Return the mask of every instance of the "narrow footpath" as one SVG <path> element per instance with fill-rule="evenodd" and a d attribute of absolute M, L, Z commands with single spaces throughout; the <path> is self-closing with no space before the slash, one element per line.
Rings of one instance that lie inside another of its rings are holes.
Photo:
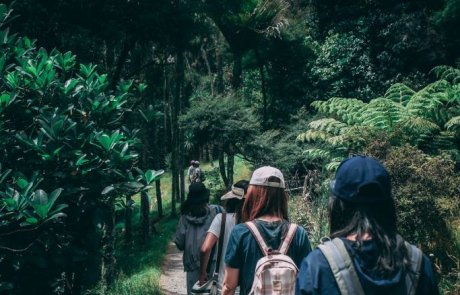
<path fill-rule="evenodd" d="M 174 243 L 172 241 L 168 247 L 167 253 L 165 257 L 163 262 L 162 273 L 160 279 L 160 285 L 162 292 L 166 295 L 186 295 L 186 274 L 183 270 L 182 259 L 182 252 L 178 250 Z"/>

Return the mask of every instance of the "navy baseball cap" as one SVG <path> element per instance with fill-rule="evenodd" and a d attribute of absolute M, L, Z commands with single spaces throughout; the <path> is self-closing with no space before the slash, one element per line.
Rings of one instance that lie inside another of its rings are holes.
<path fill-rule="evenodd" d="M 341 199 L 353 203 L 372 203 L 384 201 L 392 198 L 391 193 L 391 182 L 389 173 L 380 162 L 373 158 L 365 156 L 353 156 L 341 162 L 337 170 L 335 179 L 331 184 L 332 194 Z"/>

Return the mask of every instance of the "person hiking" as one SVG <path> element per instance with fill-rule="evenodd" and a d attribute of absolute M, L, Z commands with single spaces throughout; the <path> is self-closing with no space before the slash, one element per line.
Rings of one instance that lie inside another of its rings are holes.
<path fill-rule="evenodd" d="M 351 294 L 362 295 L 366 294 L 381 295 L 387 294 L 398 295 L 408 294 L 421 295 L 437 295 L 439 292 L 430 260 L 417 248 L 405 242 L 403 238 L 397 233 L 395 203 L 392 197 L 390 176 L 386 169 L 376 160 L 370 157 L 362 156 L 354 156 L 341 162 L 336 172 L 335 179 L 331 184 L 332 192 L 329 203 L 330 235 L 330 240 L 322 243 L 318 248 L 314 250 L 302 261 L 296 284 L 296 295 L 337 295 Z"/>
<path fill-rule="evenodd" d="M 200 162 L 198 161 L 194 161 L 194 182 L 203 182 L 202 172 L 199 166 L 200 166 Z"/>
<path fill-rule="evenodd" d="M 186 273 L 187 294 L 191 294 L 192 287 L 199 278 L 200 270 L 200 247 L 205 239 L 206 233 L 212 221 L 217 214 L 222 212 L 222 207 L 215 205 L 208 205 L 209 197 L 210 193 L 203 183 L 192 183 L 189 187 L 188 196 L 181 208 L 181 216 L 176 231 L 174 242 L 179 250 L 184 251 L 183 256 L 183 266 Z"/>
<path fill-rule="evenodd" d="M 209 229 L 201 249 L 200 278 L 199 277 L 200 284 L 204 284 L 208 279 L 206 270 L 213 247 L 216 245 L 218 240 L 222 238 L 221 255 L 220 262 L 218 266 L 218 282 L 217 286 L 218 294 L 221 294 L 224 276 L 224 269 L 225 265 L 223 259 L 224 254 L 227 248 L 227 245 L 230 234 L 235 225 L 241 223 L 241 212 L 247 190 L 250 182 L 246 180 L 240 180 L 233 185 L 231 190 L 221 197 L 221 201 L 225 201 L 225 207 L 226 213 L 217 214 L 212 223 Z M 225 222 L 223 227 L 222 226 L 223 216 L 225 216 Z M 220 232 L 222 228 L 224 233 Z"/>
<path fill-rule="evenodd" d="M 188 171 L 187 173 L 190 184 L 194 182 L 195 182 L 195 168 L 196 170 L 195 164 L 195 160 L 192 160 L 190 163 L 190 165 L 188 169 Z"/>
<path fill-rule="evenodd" d="M 288 208 L 287 203 L 288 199 L 285 189 L 284 177 L 280 170 L 270 166 L 266 166 L 255 170 L 251 178 L 248 190 L 242 210 L 242 223 L 235 226 L 230 236 L 225 255 L 225 271 L 222 295 L 234 294 L 236 287 L 240 285 L 240 295 L 250 294 L 255 279 L 257 262 L 271 249 L 279 249 L 288 235 L 293 236 L 286 253 L 297 267 L 305 256 L 312 250 L 306 231 L 300 226 L 293 225 L 294 232 L 291 233 L 291 227 L 288 221 Z M 263 251 L 253 233 L 254 225 L 269 248 Z M 283 285 L 281 281 L 268 283 Z"/>

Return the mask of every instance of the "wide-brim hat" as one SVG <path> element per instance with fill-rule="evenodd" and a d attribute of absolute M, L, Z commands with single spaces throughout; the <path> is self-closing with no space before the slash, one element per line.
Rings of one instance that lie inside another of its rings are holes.
<path fill-rule="evenodd" d="M 233 185 L 232 184 L 232 189 L 221 197 L 221 200 L 236 199 L 242 200 L 245 196 L 245 193 L 243 188 L 236 187 Z"/>
<path fill-rule="evenodd" d="M 207 202 L 209 201 L 210 191 L 206 188 L 204 184 L 200 182 L 196 182 L 198 183 L 193 183 L 189 186 L 189 190 L 187 198 L 187 202 L 190 204 L 197 204 Z"/>
<path fill-rule="evenodd" d="M 353 156 L 341 162 L 336 172 L 335 180 L 331 184 L 332 194 L 342 200 L 354 203 L 372 203 L 384 201 L 392 198 L 391 193 L 391 182 L 389 173 L 381 163 L 372 157 L 362 156 Z"/>

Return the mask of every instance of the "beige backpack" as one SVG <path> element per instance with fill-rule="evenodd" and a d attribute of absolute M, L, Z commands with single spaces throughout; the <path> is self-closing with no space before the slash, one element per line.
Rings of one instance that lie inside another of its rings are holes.
<path fill-rule="evenodd" d="M 298 268 L 291 258 L 286 254 L 297 229 L 297 224 L 290 224 L 288 232 L 285 238 L 282 242 L 278 250 L 273 250 L 268 247 L 254 222 L 247 222 L 246 224 L 255 238 L 261 249 L 264 256 L 258 260 L 255 271 L 254 279 L 250 295 L 267 295 L 271 294 L 282 295 L 287 294 L 289 295 L 294 294 L 295 290 L 296 277 L 298 272 Z"/>

